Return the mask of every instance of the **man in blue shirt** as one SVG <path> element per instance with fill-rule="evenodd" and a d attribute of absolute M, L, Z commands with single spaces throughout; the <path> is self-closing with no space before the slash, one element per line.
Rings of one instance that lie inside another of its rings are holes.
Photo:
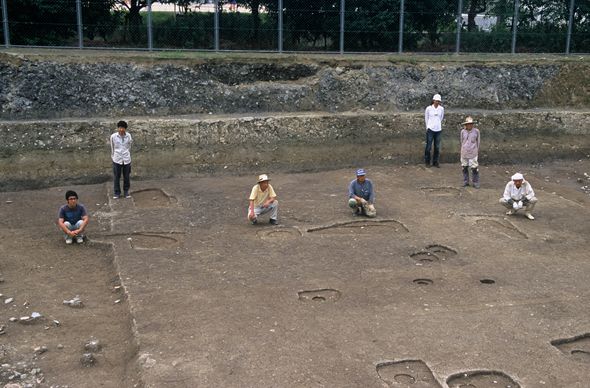
<path fill-rule="evenodd" d="M 376 210 L 374 206 L 375 196 L 375 192 L 373 186 L 372 181 L 366 178 L 366 173 L 364 169 L 358 169 L 356 172 L 356 179 L 352 180 L 349 185 L 349 199 L 348 203 L 349 207 L 353 209 L 353 215 L 365 215 L 371 218 L 376 217 Z"/>
<path fill-rule="evenodd" d="M 89 217 L 86 209 L 83 204 L 78 204 L 78 196 L 76 192 L 71 190 L 67 191 L 65 196 L 68 203 L 60 208 L 58 216 L 58 226 L 65 234 L 65 238 L 66 244 L 72 244 L 74 237 L 79 245 L 84 242 L 84 237 L 83 232 L 89 221 Z"/>

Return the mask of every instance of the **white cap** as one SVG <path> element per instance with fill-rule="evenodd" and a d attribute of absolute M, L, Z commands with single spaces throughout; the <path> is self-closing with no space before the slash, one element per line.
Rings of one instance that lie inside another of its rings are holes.
<path fill-rule="evenodd" d="M 523 180 L 524 178 L 522 174 L 521 173 L 517 173 L 515 174 L 510 178 L 514 181 L 515 180 Z"/>
<path fill-rule="evenodd" d="M 267 174 L 262 174 L 258 176 L 258 183 L 265 181 L 270 181 L 270 179 Z"/>
<path fill-rule="evenodd" d="M 437 101 L 442 102 L 441 95 L 437 93 L 437 94 L 434 95 L 432 99 L 433 101 Z"/>

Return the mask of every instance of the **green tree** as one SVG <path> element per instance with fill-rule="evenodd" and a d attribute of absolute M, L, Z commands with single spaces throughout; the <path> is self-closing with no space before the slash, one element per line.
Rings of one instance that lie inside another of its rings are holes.
<path fill-rule="evenodd" d="M 113 32 L 113 28 L 117 18 L 117 14 L 112 12 L 115 4 L 115 0 L 82 0 L 82 15 L 83 19 L 84 33 L 90 40 L 94 40 L 95 36 L 99 35 L 106 41 L 109 35 Z"/>
<path fill-rule="evenodd" d="M 11 40 L 12 44 L 36 45 L 69 45 L 77 34 L 77 15 L 76 0 L 12 0 L 7 2 L 7 10 L 10 26 Z M 82 7 L 83 23 L 85 27 L 85 33 L 92 40 L 98 31 L 104 38 L 111 28 L 105 25 L 111 20 L 111 12 L 114 0 L 82 0 Z M 97 28 L 102 25 L 102 29 Z"/>
<path fill-rule="evenodd" d="M 457 0 L 423 0 L 419 1 L 410 1 L 405 3 L 408 15 L 406 25 L 411 32 L 422 33 L 426 33 L 432 46 L 435 46 L 439 39 L 442 31 L 449 28 L 455 21 L 457 9 Z"/>
<path fill-rule="evenodd" d="M 346 37 L 346 48 L 359 51 L 375 50 L 382 51 L 392 51 L 397 50 L 399 27 L 399 20 L 400 0 L 380 0 L 374 1 L 354 0 L 350 0 L 345 3 L 346 7 L 345 21 Z"/>
<path fill-rule="evenodd" d="M 257 42 L 259 38 L 260 34 L 260 27 L 261 23 L 260 10 L 263 8 L 271 11 L 271 15 L 272 14 L 276 15 L 278 2 L 277 0 L 237 0 L 237 3 L 245 7 L 251 11 L 252 41 Z"/>

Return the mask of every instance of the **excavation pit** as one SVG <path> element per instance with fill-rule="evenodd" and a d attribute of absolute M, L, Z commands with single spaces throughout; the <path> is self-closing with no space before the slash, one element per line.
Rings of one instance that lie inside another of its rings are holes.
<path fill-rule="evenodd" d="M 274 228 L 270 230 L 262 230 L 257 232 L 258 237 L 264 240 L 279 241 L 283 241 L 296 239 L 302 236 L 301 232 L 297 228 L 283 227 L 278 228 Z"/>
<path fill-rule="evenodd" d="M 306 232 L 320 234 L 346 234 L 358 236 L 359 235 L 371 235 L 389 233 L 393 232 L 398 233 L 408 233 L 409 231 L 407 227 L 402 223 L 396 220 L 390 219 L 386 219 L 384 220 L 373 220 L 351 221 L 344 222 L 323 226 L 308 229 Z"/>
<path fill-rule="evenodd" d="M 129 242 L 132 248 L 138 250 L 160 250 L 171 249 L 179 246 L 179 240 L 173 237 L 164 235 L 148 233 L 133 233 L 128 239 Z"/>
<path fill-rule="evenodd" d="M 375 367 L 379 378 L 391 387 L 404 387 L 413 386 L 438 388 L 442 387 L 435 378 L 429 367 L 422 360 L 404 360 L 400 361 L 392 361 L 380 363 Z"/>
<path fill-rule="evenodd" d="M 450 257 L 457 255 L 457 251 L 451 248 L 447 247 L 443 245 L 434 244 L 432 245 L 428 245 L 425 250 L 435 255 L 440 259 L 444 261 L 445 260 Z"/>
<path fill-rule="evenodd" d="M 398 383 L 403 384 L 413 384 L 417 381 L 416 380 L 414 377 L 407 374 L 399 374 L 394 376 L 394 380 Z"/>
<path fill-rule="evenodd" d="M 511 377 L 504 373 L 499 371 L 474 371 L 472 372 L 463 372 L 452 375 L 447 380 L 447 384 L 449 388 L 464 388 L 468 387 L 485 388 L 520 388 L 520 385 L 511 378 Z"/>
<path fill-rule="evenodd" d="M 528 237 L 525 233 L 521 232 L 517 227 L 507 220 L 500 221 L 491 219 L 480 218 L 475 220 L 475 225 L 479 227 L 499 234 L 511 239 L 527 239 Z"/>
<path fill-rule="evenodd" d="M 316 290 L 307 290 L 298 292 L 298 297 L 300 301 L 307 302 L 314 302 L 318 303 L 329 302 L 334 302 L 340 299 L 341 294 L 340 291 L 333 289 L 320 289 Z"/>
<path fill-rule="evenodd" d="M 575 361 L 579 362 L 590 363 L 590 333 L 585 333 L 585 334 L 578 336 L 572 338 L 562 339 L 551 341 L 551 344 L 559 349 L 563 353 L 569 356 Z"/>
<path fill-rule="evenodd" d="M 162 190 L 158 189 L 150 188 L 152 189 L 145 189 L 136 191 L 131 193 L 134 201 L 135 206 L 139 208 L 151 208 L 168 207 L 172 206 L 173 202 L 173 198 Z"/>
<path fill-rule="evenodd" d="M 580 350 L 576 349 L 571 351 L 571 355 L 573 359 L 577 361 L 582 362 L 590 363 L 590 351 Z"/>

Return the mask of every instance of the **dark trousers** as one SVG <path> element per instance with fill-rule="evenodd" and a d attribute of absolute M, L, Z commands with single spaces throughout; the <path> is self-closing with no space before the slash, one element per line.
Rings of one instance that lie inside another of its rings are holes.
<path fill-rule="evenodd" d="M 434 151 L 432 156 L 432 160 L 433 164 L 438 164 L 440 151 L 441 135 L 442 131 L 435 132 L 429 129 L 428 129 L 426 133 L 425 161 L 425 163 L 429 164 L 431 159 L 431 149 L 434 142 Z"/>
<path fill-rule="evenodd" d="M 120 183 L 121 173 L 123 174 L 123 189 L 125 194 L 128 194 L 130 186 L 130 180 L 131 164 L 123 165 L 125 164 L 118 164 L 113 162 L 114 189 L 114 195 L 121 195 Z"/>

